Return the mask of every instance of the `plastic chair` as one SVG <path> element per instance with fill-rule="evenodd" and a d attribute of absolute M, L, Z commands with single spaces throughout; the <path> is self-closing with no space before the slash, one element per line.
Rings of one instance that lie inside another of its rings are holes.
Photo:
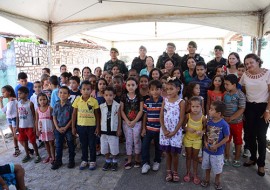
<path fill-rule="evenodd" d="M 4 129 L 0 128 L 0 134 L 2 137 L 3 143 L 4 141 L 4 146 L 5 146 L 7 150 L 8 148 L 8 147 L 6 143 L 5 134 L 4 136 L 3 130 Z"/>

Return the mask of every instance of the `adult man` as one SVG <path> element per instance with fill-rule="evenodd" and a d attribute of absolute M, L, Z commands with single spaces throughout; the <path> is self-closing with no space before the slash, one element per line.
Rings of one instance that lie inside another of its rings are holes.
<path fill-rule="evenodd" d="M 127 75 L 128 70 L 126 66 L 126 65 L 123 61 L 118 59 L 117 57 L 119 54 L 118 50 L 115 48 L 111 48 L 110 52 L 111 60 L 109 60 L 109 61 L 105 63 L 104 68 L 103 70 L 106 71 L 111 71 L 111 70 L 115 64 L 116 65 L 119 67 L 121 73 L 125 75 L 126 77 Z"/>
<path fill-rule="evenodd" d="M 223 49 L 220 45 L 216 45 L 214 48 L 215 58 L 207 63 L 207 74 L 208 78 L 212 79 L 213 78 L 215 74 L 215 70 L 217 66 L 222 65 L 220 66 L 225 66 L 227 62 L 227 59 L 226 59 L 222 57 L 223 53 Z"/>
<path fill-rule="evenodd" d="M 146 67 L 146 60 L 147 56 L 146 55 L 147 51 L 145 47 L 144 46 L 140 46 L 139 51 L 139 56 L 134 58 L 132 62 L 131 68 L 136 70 L 138 74 L 139 72 L 140 74 L 140 71 Z"/>
<path fill-rule="evenodd" d="M 196 42 L 192 41 L 191 40 L 188 44 L 188 45 L 187 49 L 189 53 L 184 55 L 182 58 L 181 65 L 181 67 L 183 72 L 188 69 L 187 63 L 187 59 L 190 57 L 194 57 L 197 63 L 198 62 L 204 62 L 204 58 L 200 56 L 201 55 L 196 53 L 197 47 L 197 46 Z"/>
<path fill-rule="evenodd" d="M 179 67 L 181 62 L 181 58 L 176 52 L 175 54 L 176 47 L 174 43 L 168 43 L 167 45 L 166 52 L 163 52 L 163 54 L 159 56 L 156 67 L 160 69 L 164 69 L 165 67 L 165 60 L 169 59 L 169 58 L 173 60 L 175 64 L 174 67 Z"/>

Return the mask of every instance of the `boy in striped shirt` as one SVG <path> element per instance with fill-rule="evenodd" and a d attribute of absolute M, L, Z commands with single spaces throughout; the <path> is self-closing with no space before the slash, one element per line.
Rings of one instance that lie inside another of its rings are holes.
<path fill-rule="evenodd" d="M 145 101 L 143 110 L 144 114 L 143 119 L 143 127 L 141 136 L 143 137 L 142 150 L 142 163 L 143 165 L 142 170 L 142 174 L 146 174 L 150 169 L 150 145 L 152 140 L 154 140 L 155 150 L 155 155 L 154 162 L 152 168 L 155 171 L 159 170 L 159 168 L 161 160 L 161 152 L 159 148 L 160 116 L 160 112 L 163 100 L 161 96 L 161 92 L 162 86 L 161 82 L 157 80 L 154 80 L 149 83 L 149 90 L 150 98 Z"/>

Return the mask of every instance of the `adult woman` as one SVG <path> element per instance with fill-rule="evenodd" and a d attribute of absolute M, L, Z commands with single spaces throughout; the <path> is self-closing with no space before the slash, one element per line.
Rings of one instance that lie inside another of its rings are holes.
<path fill-rule="evenodd" d="M 185 70 L 183 73 L 185 84 L 186 87 L 189 83 L 190 82 L 191 82 L 196 75 L 196 69 L 195 71 L 196 61 L 194 57 L 189 57 L 187 60 L 187 62 L 188 70 Z"/>
<path fill-rule="evenodd" d="M 152 56 L 147 56 L 146 61 L 146 65 L 147 67 L 141 70 L 139 74 L 141 75 L 139 76 L 145 75 L 149 76 L 150 71 L 154 68 L 154 60 Z"/>
<path fill-rule="evenodd" d="M 82 74 L 83 82 L 85 80 L 89 80 L 92 72 L 90 68 L 88 67 L 84 67 L 82 70 Z"/>
<path fill-rule="evenodd" d="M 241 78 L 240 83 L 243 87 L 246 93 L 247 101 L 245 113 L 246 121 L 246 125 L 248 133 L 248 142 L 251 154 L 250 160 L 243 165 L 248 167 L 257 163 L 258 167 L 258 175 L 263 176 L 266 174 L 264 168 L 265 164 L 266 148 L 266 135 L 268 127 L 270 120 L 270 103 L 269 99 L 270 85 L 270 71 L 266 69 L 261 68 L 262 60 L 255 54 L 247 54 L 244 60 L 247 70 Z M 259 157 L 257 159 L 257 146 L 258 148 L 258 153 Z"/>
<path fill-rule="evenodd" d="M 174 67 L 175 63 L 173 62 L 175 61 L 170 58 L 169 58 L 164 61 L 164 67 L 166 68 L 161 70 L 163 74 L 168 73 L 169 73 L 169 76 L 171 72 Z"/>

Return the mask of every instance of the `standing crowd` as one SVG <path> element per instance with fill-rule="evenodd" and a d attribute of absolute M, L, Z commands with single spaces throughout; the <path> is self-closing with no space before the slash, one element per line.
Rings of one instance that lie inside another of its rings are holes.
<path fill-rule="evenodd" d="M 189 182 L 206 187 L 210 185 L 210 172 L 215 174 L 215 189 L 222 189 L 221 178 L 223 167 L 231 165 L 236 168 L 243 166 L 247 167 L 257 164 L 258 168 L 257 175 L 265 176 L 266 135 L 270 118 L 270 103 L 269 99 L 270 71 L 261 67 L 263 62 L 255 53 L 246 55 L 242 64 L 238 54 L 234 52 L 230 53 L 227 59 L 223 58 L 223 48 L 218 45 L 214 47 L 215 58 L 206 64 L 201 56 L 196 53 L 197 43 L 190 41 L 187 48 L 189 53 L 182 57 L 175 53 L 176 47 L 174 43 L 168 43 L 166 50 L 158 59 L 155 67 L 153 57 L 146 55 L 147 51 L 143 45 L 139 49 L 139 56 L 133 59 L 130 71 L 126 67 L 125 63 L 117 58 L 118 50 L 112 47 L 110 51 L 111 60 L 105 63 L 104 68 L 96 67 L 93 73 L 89 67 L 84 67 L 81 72 L 79 68 L 73 68 L 73 74 L 67 72 L 69 68 L 64 65 L 60 67 L 61 76 L 51 75 L 49 68 L 43 68 L 40 81 L 28 82 L 26 73 L 22 72 L 17 75 L 19 83 L 14 89 L 9 85 L 2 87 L 2 95 L 0 99 L 0 107 L 6 115 L 7 121 L 13 134 L 15 150 L 13 156 L 18 157 L 21 153 L 18 142 L 24 147 L 24 154 L 23 163 L 29 162 L 35 153 L 34 163 L 52 163 L 51 169 L 56 170 L 62 166 L 63 146 L 68 145 L 69 160 L 67 168 L 75 168 L 75 155 L 76 139 L 78 135 L 82 154 L 79 170 L 96 169 L 96 156 L 100 154 L 105 155 L 103 170 L 117 171 L 118 167 L 119 142 L 125 142 L 127 158 L 124 169 L 141 168 L 142 175 L 148 173 L 151 168 L 155 171 L 159 170 L 162 155 L 166 156 L 166 173 L 165 180 L 177 182 L 180 180 L 178 169 L 179 153 L 186 156 L 186 171 L 183 176 L 184 182 Z M 42 159 L 39 154 L 37 139 L 45 144 L 48 157 Z M 0 184 L 5 187 L 3 176 L 9 165 L 0 166 Z M 201 180 L 198 174 L 198 162 L 206 172 L 205 178 Z M 150 152 L 151 142 L 155 147 L 153 164 L 150 160 Z M 242 151 L 244 157 L 250 157 L 243 165 L 240 160 Z M 232 138 L 234 146 L 234 156 L 230 152 Z M 7 98 L 8 102 L 4 107 L 2 99 Z M 33 149 L 28 146 L 30 142 Z"/>

